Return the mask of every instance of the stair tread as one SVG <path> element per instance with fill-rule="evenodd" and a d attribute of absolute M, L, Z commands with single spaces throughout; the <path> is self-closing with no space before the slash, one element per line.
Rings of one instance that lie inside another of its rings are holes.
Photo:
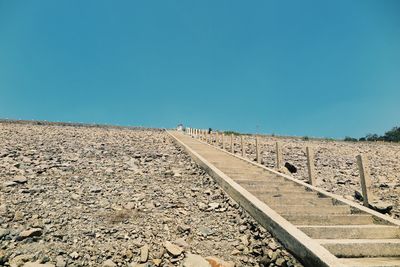
<path fill-rule="evenodd" d="M 368 224 L 366 225 L 325 225 L 295 225 L 296 227 L 301 228 L 307 227 L 312 228 L 310 227 L 319 228 L 391 228 L 396 228 L 400 230 L 400 228 L 396 226 L 392 225 L 386 225 L 372 224 Z"/>
<path fill-rule="evenodd" d="M 313 239 L 315 240 L 321 244 L 360 244 L 360 243 L 364 244 L 387 243 L 396 244 L 400 244 L 400 239 Z"/>
<path fill-rule="evenodd" d="M 340 258 L 339 261 L 343 264 L 350 267 L 364 267 L 362 266 L 369 267 L 391 267 L 400 266 L 400 257 L 374 257 L 370 258 L 364 257 L 362 258 Z"/>

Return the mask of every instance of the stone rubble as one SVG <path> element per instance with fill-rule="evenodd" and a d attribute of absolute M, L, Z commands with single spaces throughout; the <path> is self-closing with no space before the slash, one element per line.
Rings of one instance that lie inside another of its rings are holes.
<path fill-rule="evenodd" d="M 0 266 L 76 267 L 81 266 L 227 266 L 303 266 L 236 203 L 201 169 L 172 140 L 165 132 L 158 130 L 23 124 L 15 123 L 0 123 L 0 217 Z"/>

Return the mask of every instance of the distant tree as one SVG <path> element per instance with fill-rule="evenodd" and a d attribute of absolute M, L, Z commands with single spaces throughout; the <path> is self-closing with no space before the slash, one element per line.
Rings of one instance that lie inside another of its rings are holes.
<path fill-rule="evenodd" d="M 366 140 L 369 141 L 377 141 L 379 140 L 379 136 L 376 134 L 367 134 L 366 136 Z"/>
<path fill-rule="evenodd" d="M 385 136 L 384 134 L 383 138 L 385 141 L 394 142 L 400 142 L 400 127 L 395 127 L 391 130 L 385 133 Z"/>
<path fill-rule="evenodd" d="M 355 142 L 359 141 L 355 138 L 350 137 L 346 136 L 344 139 L 344 141 Z"/>
<path fill-rule="evenodd" d="M 359 141 L 366 141 L 366 138 L 365 137 L 361 137 L 360 139 L 359 137 Z"/>
<path fill-rule="evenodd" d="M 379 141 L 396 142 L 400 142 L 400 127 L 395 127 L 390 130 L 386 132 L 385 133 L 383 136 L 380 136 L 376 134 L 368 134 L 364 137 L 360 138 L 359 141 Z"/>
<path fill-rule="evenodd" d="M 224 134 L 227 135 L 231 135 L 232 134 L 237 136 L 238 135 L 242 135 L 240 133 L 235 131 L 229 130 L 228 131 L 224 131 Z"/>

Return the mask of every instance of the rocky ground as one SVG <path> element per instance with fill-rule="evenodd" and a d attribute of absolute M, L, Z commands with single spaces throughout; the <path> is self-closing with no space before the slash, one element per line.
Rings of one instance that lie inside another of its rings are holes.
<path fill-rule="evenodd" d="M 284 163 L 289 162 L 297 168 L 297 172 L 291 174 L 296 178 L 304 181 L 308 181 L 307 161 L 305 149 L 308 145 L 313 148 L 315 155 L 315 166 L 317 181 L 317 186 L 360 203 L 362 202 L 356 198 L 355 191 L 360 189 L 360 181 L 358 168 L 356 159 L 356 155 L 363 154 L 368 158 L 372 184 L 372 190 L 376 199 L 387 207 L 393 206 L 393 208 L 389 215 L 398 219 L 400 218 L 400 144 L 395 143 L 357 142 L 350 142 L 327 140 L 305 140 L 301 138 L 287 138 L 283 137 L 261 136 L 260 141 L 262 163 L 268 167 L 276 168 L 276 159 L 275 144 L 279 141 L 282 145 Z M 254 136 L 245 136 L 244 138 L 246 145 L 246 156 L 253 160 L 255 159 L 255 143 Z M 240 136 L 235 136 L 235 153 L 241 154 L 240 140 Z M 230 150 L 230 139 L 227 139 L 227 149 Z M 280 170 L 287 173 L 287 169 Z"/>
<path fill-rule="evenodd" d="M 87 127 L 36 125 L 2 122 L 0 129 L 0 266 L 110 266 L 301 266 L 274 238 L 254 221 L 233 201 L 162 131 Z"/>

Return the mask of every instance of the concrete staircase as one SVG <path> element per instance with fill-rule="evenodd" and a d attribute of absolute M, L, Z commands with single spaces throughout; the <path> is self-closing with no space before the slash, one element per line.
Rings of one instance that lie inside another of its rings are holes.
<path fill-rule="evenodd" d="M 301 261 L 308 266 L 400 266 L 400 226 L 399 222 L 354 203 L 306 184 L 227 152 L 184 134 L 175 132 L 170 132 L 173 138 L 187 150 L 191 156 L 211 174 L 214 178 L 218 176 L 218 182 L 222 179 L 227 181 L 220 182 L 232 197 L 241 204 L 249 207 L 250 214 L 276 236 Z M 270 214 L 260 215 L 257 210 L 269 210 L 257 201 L 250 201 L 252 197 L 247 197 L 249 193 L 271 209 Z M 294 239 L 305 244 L 293 245 L 287 235 L 292 235 Z M 311 252 L 306 255 L 296 247 L 309 248 Z M 317 261 L 305 259 L 315 254 L 317 255 Z M 265 216 L 273 221 L 265 223 Z M 252 205 L 258 207 L 255 212 L 251 209 Z M 279 227 L 274 226 L 275 222 L 279 223 Z M 303 232 L 308 238 L 303 239 Z M 234 185 L 235 191 L 229 185 Z M 319 259 L 323 263 L 316 263 Z M 247 200 L 254 203 L 246 203 Z M 297 230 L 291 230 L 293 226 Z M 274 229 L 282 229 L 278 231 Z"/>

